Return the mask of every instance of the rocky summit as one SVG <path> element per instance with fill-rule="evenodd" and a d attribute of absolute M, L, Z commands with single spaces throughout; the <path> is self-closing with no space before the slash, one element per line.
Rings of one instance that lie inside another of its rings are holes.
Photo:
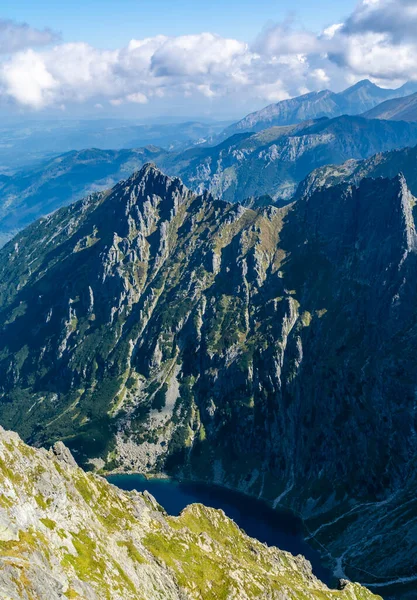
<path fill-rule="evenodd" d="M 0 422 L 37 446 L 64 440 L 80 463 L 96 469 L 161 473 L 216 482 L 291 508 L 302 514 L 313 543 L 318 544 L 341 578 L 347 576 L 378 586 L 413 585 L 417 530 L 413 524 L 417 442 L 415 328 L 417 238 L 414 213 L 416 203 L 403 176 L 321 187 L 285 207 L 261 206 L 256 210 L 190 192 L 178 179 L 171 179 L 149 164 L 123 183 L 63 209 L 27 228 L 0 251 Z"/>
<path fill-rule="evenodd" d="M 340 591 L 330 590 L 313 576 L 310 564 L 302 557 L 268 547 L 248 537 L 223 512 L 198 505 L 191 505 L 177 517 L 169 517 L 149 493 L 122 492 L 100 477 L 86 473 L 78 468 L 69 450 L 60 442 L 50 450 L 36 450 L 25 445 L 17 435 L 0 428 L 0 598 L 10 600 L 63 600 L 67 598 L 85 600 L 212 600 L 220 598 L 242 600 L 256 599 L 281 600 L 378 600 L 368 590 L 356 584 L 344 582 Z"/>

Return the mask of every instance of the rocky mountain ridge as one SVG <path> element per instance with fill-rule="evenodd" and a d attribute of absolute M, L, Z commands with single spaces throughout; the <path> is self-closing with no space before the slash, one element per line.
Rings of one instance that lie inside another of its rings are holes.
<path fill-rule="evenodd" d="M 0 241 L 2 233 L 6 240 L 41 216 L 45 216 L 60 207 L 95 192 L 108 189 L 148 162 L 154 160 L 166 152 L 154 145 L 142 148 L 130 150 L 102 150 L 95 148 L 80 151 L 75 150 L 40 163 L 37 167 L 29 169 L 12 176 L 4 176 L 0 178 Z"/>
<path fill-rule="evenodd" d="M 415 145 L 417 131 L 414 124 L 370 120 L 354 116 L 342 116 L 332 119 L 323 118 L 288 127 L 273 127 L 251 135 L 246 133 L 236 135 L 214 148 L 202 148 L 187 151 L 180 155 L 167 155 L 156 161 L 168 174 L 180 177 L 188 187 L 200 194 L 205 188 L 215 196 L 228 201 L 241 202 L 252 196 L 270 195 L 274 201 L 291 200 L 299 183 L 313 170 L 322 165 L 343 163 L 349 159 L 367 158 L 379 152 Z"/>
<path fill-rule="evenodd" d="M 417 147 L 392 150 L 391 152 L 379 153 L 364 160 L 349 160 L 339 165 L 327 165 L 312 171 L 300 184 L 294 197 L 294 201 L 310 194 L 323 187 L 330 187 L 344 183 L 356 185 L 365 178 L 373 179 L 386 178 L 392 179 L 402 173 L 412 194 L 417 197 Z"/>

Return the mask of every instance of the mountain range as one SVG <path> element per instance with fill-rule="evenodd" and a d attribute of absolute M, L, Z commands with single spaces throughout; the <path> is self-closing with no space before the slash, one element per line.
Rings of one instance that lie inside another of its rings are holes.
<path fill-rule="evenodd" d="M 417 151 L 414 83 L 386 91 L 365 80 L 339 94 L 325 91 L 278 103 L 243 120 L 216 139 L 217 130 L 194 124 L 169 126 L 159 134 L 173 137 L 169 149 L 153 145 L 130 149 L 79 149 L 43 160 L 19 173 L 0 175 L 0 241 L 7 242 L 0 252 L 0 423 L 36 447 L 64 441 L 82 467 L 99 473 L 134 472 L 203 481 L 238 490 L 300 514 L 310 543 L 318 548 L 338 578 L 360 581 L 389 600 L 413 600 L 417 580 L 416 375 Z M 224 516 L 204 508 L 191 508 L 175 522 L 148 495 L 131 497 L 111 487 L 96 475 L 84 475 L 61 442 L 49 452 L 27 448 L 16 435 L 0 430 L 0 481 L 14 499 L 0 502 L 1 563 L 18 553 L 24 562 L 0 570 L 0 588 L 17 600 L 25 590 L 40 597 L 136 598 L 157 594 L 161 598 L 216 598 L 232 585 L 219 564 L 233 560 L 238 572 L 238 598 L 252 598 L 256 579 L 260 598 L 372 598 L 364 588 L 344 582 L 341 592 L 330 591 L 313 576 L 306 562 L 272 549 L 275 572 L 260 548 L 269 576 L 259 574 L 248 552 L 255 542 L 233 528 L 233 544 L 246 549 L 235 556 L 229 543 L 210 536 L 234 527 Z M 197 559 L 205 564 L 207 549 L 215 544 L 218 561 L 210 572 L 212 585 L 201 587 L 189 552 L 174 562 L 172 549 L 199 541 L 204 529 L 206 536 Z M 114 505 L 122 507 L 121 525 L 108 527 Z M 159 522 L 166 535 L 147 543 L 154 522 Z M 61 501 L 71 505 L 72 519 L 59 522 Z M 30 504 L 32 517 L 29 529 L 17 515 Z M 130 126 L 117 128 L 110 135 L 130 135 Z M 140 135 L 159 136 L 157 129 L 142 127 Z M 94 540 L 86 556 L 81 549 L 87 539 Z M 14 569 L 25 569 L 20 584 Z M 125 540 L 126 519 L 133 534 Z M 103 540 L 112 547 L 110 560 Z"/>
<path fill-rule="evenodd" d="M 229 122 L 200 120 L 185 122 L 179 118 L 157 122 L 145 123 L 129 119 L 112 119 L 56 120 L 52 119 L 40 121 L 33 120 L 19 121 L 11 119 L 0 128 L 0 175 L 12 175 L 17 172 L 38 166 L 42 162 L 67 152 L 89 148 L 122 150 L 141 147 L 149 144 L 158 146 L 170 151 L 180 151 L 193 146 L 206 145 L 217 145 L 233 134 L 248 131 L 254 132 L 274 126 L 286 126 L 325 116 L 331 118 L 344 114 L 357 115 L 368 111 L 384 101 L 394 98 L 400 99 L 417 91 L 417 84 L 410 82 L 395 90 L 382 89 L 369 81 L 364 80 L 339 93 L 326 90 L 311 93 L 277 103 L 249 115 L 234 124 Z"/>
<path fill-rule="evenodd" d="M 107 192 L 99 192 L 27 227 L 0 251 L 0 422 L 36 446 L 64 439 L 80 463 L 90 467 L 155 473 L 166 472 L 180 477 L 202 479 L 262 497 L 274 506 L 284 505 L 302 514 L 314 542 L 326 548 L 328 559 L 340 576 L 358 579 L 395 598 L 399 586 L 404 597 L 413 597 L 417 551 L 412 514 L 417 514 L 415 469 L 417 416 L 414 409 L 416 380 L 415 329 L 417 238 L 414 211 L 416 203 L 403 176 L 311 188 L 295 202 L 284 207 L 264 206 L 252 209 L 189 191 L 178 178 L 169 178 L 152 165 L 148 165 Z"/>
<path fill-rule="evenodd" d="M 200 194 L 206 188 L 216 197 L 234 202 L 242 202 L 251 197 L 269 194 L 275 201 L 291 199 L 299 183 L 314 169 L 322 165 L 343 163 L 348 159 L 366 158 L 378 152 L 415 145 L 417 141 L 417 126 L 413 123 L 378 121 L 356 116 L 343 116 L 332 119 L 324 118 L 286 127 L 273 127 L 253 134 L 245 133 L 233 136 L 214 148 L 194 148 L 179 154 L 168 154 L 155 162 L 170 175 L 179 176 L 187 186 Z"/>
<path fill-rule="evenodd" d="M 132 150 L 107 150 L 94 149 L 75 151 L 41 162 L 38 166 L 13 176 L 0 176 L 0 243 L 6 241 L 18 231 L 40 217 L 48 214 L 62 206 L 96 191 L 108 189 L 150 160 L 155 160 L 165 151 L 153 146 Z"/>
<path fill-rule="evenodd" d="M 230 201 L 246 203 L 259 196 L 270 196 L 266 203 L 290 201 L 299 183 L 312 170 L 327 164 L 342 163 L 350 158 L 361 159 L 383 151 L 417 144 L 417 124 L 388 122 L 343 116 L 333 119 L 325 118 L 288 127 L 274 127 L 255 134 L 246 133 L 233 136 L 215 147 L 198 147 L 175 153 L 153 146 L 130 150 L 104 150 L 94 149 L 71 152 L 43 162 L 36 167 L 9 177 L 0 177 L 0 242 L 4 243 L 18 231 L 36 219 L 52 212 L 58 208 L 93 192 L 107 189 L 139 168 L 147 161 L 153 161 L 171 175 L 179 175 L 189 188 L 200 194 L 206 188 L 216 197 Z"/>
<path fill-rule="evenodd" d="M 312 92 L 267 106 L 261 110 L 250 114 L 238 122 L 227 127 L 223 133 L 225 137 L 245 131 L 259 131 L 272 126 L 283 126 L 296 124 L 306 120 L 324 117 L 333 118 L 344 114 L 351 115 L 358 115 L 370 110 L 384 101 L 394 98 L 401 98 L 417 91 L 417 84 L 410 82 L 397 89 L 387 89 L 379 87 L 368 80 L 363 80 L 341 92 L 337 93 L 327 90 Z"/>

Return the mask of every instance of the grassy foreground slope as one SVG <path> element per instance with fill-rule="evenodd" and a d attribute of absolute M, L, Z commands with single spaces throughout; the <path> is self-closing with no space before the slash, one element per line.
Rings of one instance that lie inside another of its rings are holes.
<path fill-rule="evenodd" d="M 331 591 L 312 575 L 310 564 L 303 558 L 266 546 L 247 536 L 222 512 L 199 505 L 191 505 L 178 517 L 168 517 L 151 495 L 121 491 L 96 475 L 88 474 L 78 468 L 70 453 L 62 443 L 58 443 L 49 451 L 31 448 L 23 443 L 18 435 L 0 428 L 0 598 L 27 600 L 76 598 L 93 600 L 100 599 L 220 599 L 237 598 L 362 600 L 377 598 L 360 585 L 349 584 L 341 591 Z"/>

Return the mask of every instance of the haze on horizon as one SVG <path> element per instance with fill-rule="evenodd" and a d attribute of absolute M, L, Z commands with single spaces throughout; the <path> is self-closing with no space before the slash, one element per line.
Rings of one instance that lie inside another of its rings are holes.
<path fill-rule="evenodd" d="M 313 6 L 306 0 L 298 3 L 296 14 L 290 1 L 258 0 L 255 14 L 250 0 L 205 3 L 180 0 L 174 3 L 167 0 L 123 0 L 117 4 L 109 1 L 83 3 L 77 0 L 67 7 L 48 0 L 37 2 L 35 7 L 27 0 L 19 0 L 3 9 L 0 14 L 0 117 L 21 119 L 91 117 L 136 118 L 140 119 L 166 117 L 233 119 L 271 103 L 311 91 L 328 88 L 339 91 L 366 77 L 383 87 L 396 87 L 410 80 L 417 80 L 417 4 L 412 0 L 345 0 L 337 4 L 328 0 L 318 0 Z"/>

